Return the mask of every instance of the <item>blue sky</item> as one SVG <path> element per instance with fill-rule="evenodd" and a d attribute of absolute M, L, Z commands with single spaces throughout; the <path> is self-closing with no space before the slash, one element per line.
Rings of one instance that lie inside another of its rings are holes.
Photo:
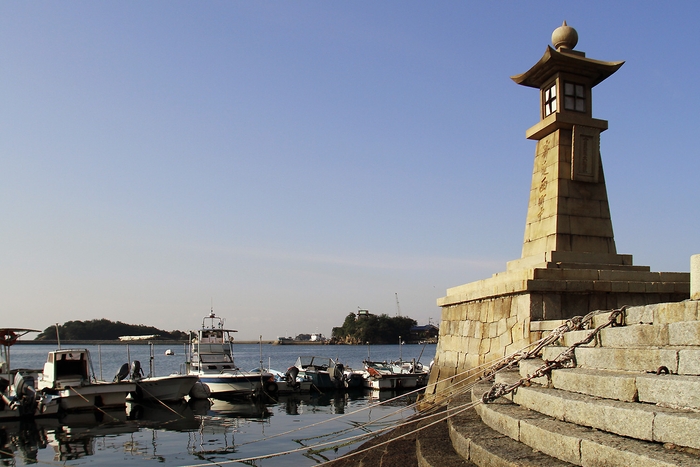
<path fill-rule="evenodd" d="M 544 54 L 553 30 L 565 20 L 579 32 L 578 48 L 594 59 L 627 62 L 617 73 L 593 90 L 593 116 L 610 122 L 600 141 L 618 251 L 657 271 L 689 271 L 689 256 L 700 252 L 699 160 L 697 146 L 700 63 L 697 2 L 408 2 L 228 2 L 140 1 L 4 2 L 0 5 L 0 325 L 44 328 L 56 322 L 102 318 L 184 331 L 198 326 L 211 304 L 245 340 L 330 330 L 359 307 L 395 316 L 397 294 L 401 312 L 424 324 L 441 316 L 435 301 L 449 288 L 504 271 L 506 262 L 520 257 L 535 146 L 523 135 L 538 119 L 538 91 L 513 84 L 509 77 L 526 71 Z"/>

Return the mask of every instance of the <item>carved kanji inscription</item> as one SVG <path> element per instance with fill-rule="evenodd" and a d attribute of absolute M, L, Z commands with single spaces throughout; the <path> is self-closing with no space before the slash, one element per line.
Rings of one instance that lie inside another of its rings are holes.
<path fill-rule="evenodd" d="M 571 174 L 571 179 L 577 181 L 597 183 L 598 181 L 600 158 L 600 129 L 576 125 L 572 131 L 572 151 Z"/>

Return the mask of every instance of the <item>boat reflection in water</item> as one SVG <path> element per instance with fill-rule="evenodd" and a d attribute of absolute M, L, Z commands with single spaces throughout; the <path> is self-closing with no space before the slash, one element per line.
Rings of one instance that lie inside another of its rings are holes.
<path fill-rule="evenodd" d="M 272 416 L 290 427 L 299 426 L 306 420 L 316 421 L 342 414 L 349 414 L 366 405 L 369 396 L 388 400 L 401 394 L 390 391 L 367 391 L 360 390 L 279 396 L 277 401 L 265 403 L 249 399 L 235 400 L 198 400 L 165 404 L 128 402 L 125 410 L 96 410 L 92 412 L 69 413 L 59 417 L 11 421 L 0 424 L 0 465 L 25 465 L 37 463 L 76 461 L 90 456 L 97 456 L 91 461 L 120 466 L 126 455 L 167 463 L 206 457 L 212 462 L 229 461 L 234 453 L 239 457 L 288 450 L 290 441 L 281 439 L 258 444 L 251 444 L 266 437 L 270 431 Z M 328 431 L 326 426 L 304 433 L 309 444 Z M 389 403 L 396 406 L 407 405 L 405 396 Z M 367 421 L 365 414 L 353 416 L 353 423 Z"/>
<path fill-rule="evenodd" d="M 403 407 L 416 402 L 418 398 L 418 391 L 414 390 L 413 391 L 391 390 L 382 390 L 365 388 L 364 393 L 366 398 L 370 400 L 373 403 L 381 402 L 383 406 L 396 407 Z"/>
<path fill-rule="evenodd" d="M 96 439 L 104 437 L 136 432 L 140 429 L 136 424 L 127 422 L 125 412 L 121 410 L 112 410 L 70 414 L 58 419 L 43 419 L 38 422 L 38 428 L 44 432 L 49 444 L 54 449 L 54 461 L 64 461 L 78 459 L 95 454 Z"/>
<path fill-rule="evenodd" d="M 195 400 L 189 402 L 182 400 L 177 402 L 161 403 L 149 401 L 139 402 L 127 402 L 127 418 L 132 421 L 142 428 L 151 428 L 161 430 L 178 432 L 196 430 L 200 427 L 200 422 L 196 415 L 192 404 Z M 200 402 L 208 403 L 207 399 Z"/>
<path fill-rule="evenodd" d="M 14 458 L 17 457 L 24 459 L 26 463 L 37 463 L 38 451 L 47 447 L 48 443 L 45 432 L 37 428 L 35 419 L 25 419 L 27 420 L 8 421 L 4 421 L 0 427 L 0 464 L 5 465 L 14 465 Z"/>
<path fill-rule="evenodd" d="M 327 414 L 332 415 L 345 413 L 349 403 L 356 400 L 366 399 L 363 390 L 353 390 L 326 392 L 319 393 L 280 395 L 276 401 L 285 408 L 286 415 L 299 415 L 312 413 L 319 414 Z"/>
<path fill-rule="evenodd" d="M 195 407 L 196 413 L 204 417 L 215 417 L 259 419 L 266 419 L 270 417 L 271 413 L 265 404 L 258 400 L 250 399 L 242 399 L 238 400 L 234 399 L 224 400 L 215 398 L 208 400 L 198 400 L 189 402 Z"/>
<path fill-rule="evenodd" d="M 136 424 L 127 422 L 124 411 L 104 411 L 92 413 L 69 414 L 64 417 L 31 419 L 3 423 L 0 427 L 0 460 L 7 459 L 19 458 L 26 464 L 37 462 L 39 450 L 51 447 L 54 452 L 54 461 L 65 461 L 77 459 L 95 454 L 95 440 L 100 437 L 136 432 L 140 428 Z"/>

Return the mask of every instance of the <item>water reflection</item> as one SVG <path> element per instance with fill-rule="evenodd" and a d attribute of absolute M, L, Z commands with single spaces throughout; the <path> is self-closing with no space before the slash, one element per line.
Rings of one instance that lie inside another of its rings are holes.
<path fill-rule="evenodd" d="M 48 462 L 52 457 L 55 462 L 75 461 L 90 456 L 98 456 L 101 462 L 120 464 L 126 454 L 143 459 L 154 459 L 160 462 L 182 462 L 183 454 L 195 462 L 200 459 L 213 462 L 231 459 L 231 454 L 236 453 L 236 457 L 267 454 L 303 446 L 311 449 L 299 455 L 313 458 L 314 462 L 324 461 L 329 453 L 314 450 L 304 439 L 313 444 L 323 437 L 337 430 L 344 433 L 348 427 L 363 425 L 381 414 L 374 409 L 333 425 L 323 426 L 285 437 L 256 443 L 276 433 L 307 427 L 311 420 L 318 421 L 353 412 L 369 403 L 388 400 L 391 406 L 405 406 L 415 400 L 415 396 L 397 398 L 398 393 L 387 391 L 359 391 L 285 395 L 266 403 L 249 400 L 203 400 L 165 404 L 128 402 L 125 410 L 108 411 L 96 410 L 91 412 L 66 414 L 59 417 L 7 422 L 0 422 L 0 465 L 12 466 Z M 277 459 L 280 465 L 289 465 L 293 458 Z M 272 427 L 271 418 L 280 418 Z"/>
<path fill-rule="evenodd" d="M 0 427 L 0 455 L 3 465 L 15 465 L 15 456 L 21 459 L 27 464 L 37 462 L 38 451 L 50 446 L 54 451 L 54 461 L 74 460 L 95 454 L 95 438 L 135 432 L 139 429 L 138 425 L 126 422 L 126 416 L 123 411 L 107 412 L 98 411 L 79 414 L 71 414 L 63 417 L 34 419 L 5 422 Z"/>
<path fill-rule="evenodd" d="M 286 414 L 295 416 L 307 413 L 336 414 L 345 414 L 347 408 L 351 402 L 366 400 L 368 396 L 363 389 L 356 389 L 356 390 L 303 394 L 292 394 L 279 396 L 276 401 L 277 404 L 284 406 Z"/>
<path fill-rule="evenodd" d="M 263 402 L 246 399 L 240 400 L 230 400 L 212 399 L 209 401 L 196 401 L 199 406 L 204 402 L 210 403 L 209 410 L 206 415 L 219 417 L 256 419 L 263 420 L 269 418 L 271 413 Z"/>
<path fill-rule="evenodd" d="M 418 395 L 415 391 L 387 390 L 365 389 L 365 397 L 372 403 L 382 402 L 384 406 L 401 407 L 415 403 L 418 399 Z"/>
<path fill-rule="evenodd" d="M 139 427 L 144 428 L 156 428 L 160 430 L 173 431 L 189 431 L 198 429 L 199 422 L 192 404 L 183 400 L 181 401 L 167 403 L 159 402 L 127 402 L 126 415 L 128 419 L 136 422 Z M 209 402 L 205 400 L 203 402 Z"/>
<path fill-rule="evenodd" d="M 2 422 L 2 426 L 0 426 L 0 462 L 3 465 L 15 465 L 14 457 L 18 456 L 26 460 L 27 463 L 33 463 L 37 462 L 38 451 L 47 447 L 48 443 L 45 431 L 38 429 L 35 420 L 21 420 L 23 421 Z"/>

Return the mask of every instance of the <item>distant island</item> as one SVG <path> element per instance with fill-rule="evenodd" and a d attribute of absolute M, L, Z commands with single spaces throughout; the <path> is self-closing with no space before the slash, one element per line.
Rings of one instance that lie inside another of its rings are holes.
<path fill-rule="evenodd" d="M 188 333 L 177 330 L 166 331 L 150 326 L 125 324 L 119 321 L 115 322 L 105 319 L 98 319 L 85 321 L 70 321 L 58 326 L 58 332 L 61 340 L 72 341 L 91 341 L 102 340 L 106 341 L 135 340 L 139 338 L 151 340 L 186 341 L 188 337 Z M 49 326 L 33 340 L 38 341 L 57 341 L 57 326 Z"/>
<path fill-rule="evenodd" d="M 398 343 L 400 338 L 402 342 L 408 342 L 419 339 L 410 331 L 417 326 L 416 320 L 405 316 L 390 317 L 385 314 L 375 315 L 365 310 L 360 310 L 356 313 L 351 313 L 347 315 L 342 326 L 332 328 L 332 334 L 331 343 L 342 344 L 393 344 Z"/>

